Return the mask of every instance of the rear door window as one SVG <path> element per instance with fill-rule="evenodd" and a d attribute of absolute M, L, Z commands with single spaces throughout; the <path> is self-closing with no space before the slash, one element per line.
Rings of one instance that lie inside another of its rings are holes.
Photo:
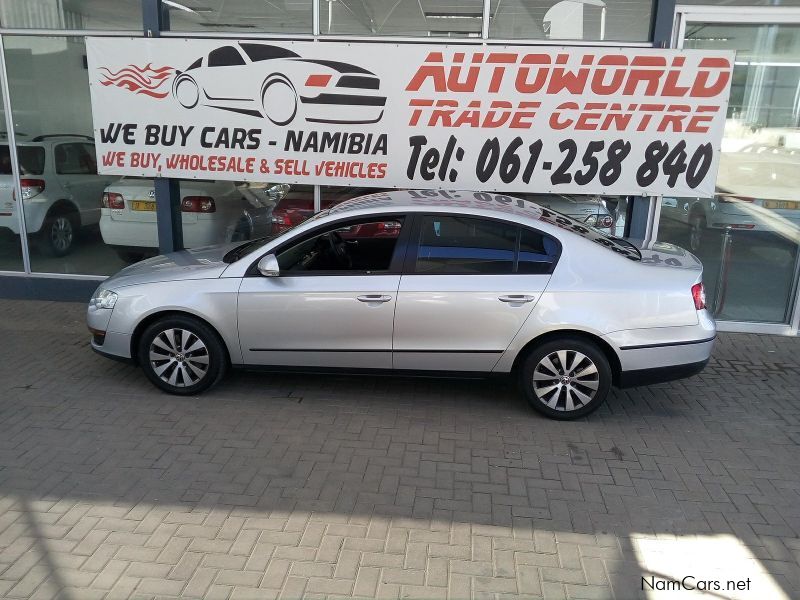
<path fill-rule="evenodd" d="M 84 175 L 97 173 L 95 158 L 92 145 L 81 143 L 67 143 L 56 145 L 54 153 L 55 157 L 56 173 L 61 174 Z M 91 154 L 86 148 L 92 148 Z"/>
<path fill-rule="evenodd" d="M 560 244 L 552 237 L 513 223 L 477 217 L 454 215 L 425 215 L 420 217 L 418 245 L 408 270 L 420 274 L 510 274 L 516 272 L 523 274 L 551 274 L 560 254 Z"/>
<path fill-rule="evenodd" d="M 508 226 L 502 222 L 463 216 L 437 215 L 426 215 L 422 217 L 418 251 L 414 271 L 418 273 L 476 273 L 493 274 L 512 273 L 513 269 L 517 232 L 517 226 Z"/>
<path fill-rule="evenodd" d="M 45 152 L 43 147 L 37 146 L 18 146 L 18 153 L 21 175 L 40 175 L 43 173 L 45 164 Z M 11 157 L 8 144 L 0 146 L 0 175 L 12 175 Z"/>

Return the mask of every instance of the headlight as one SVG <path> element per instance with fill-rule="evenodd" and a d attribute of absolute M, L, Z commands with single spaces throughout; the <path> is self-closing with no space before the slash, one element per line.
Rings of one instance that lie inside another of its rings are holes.
<path fill-rule="evenodd" d="M 110 290 L 104 289 L 98 289 L 90 300 L 90 305 L 96 308 L 109 309 L 113 309 L 118 298 L 118 294 Z"/>

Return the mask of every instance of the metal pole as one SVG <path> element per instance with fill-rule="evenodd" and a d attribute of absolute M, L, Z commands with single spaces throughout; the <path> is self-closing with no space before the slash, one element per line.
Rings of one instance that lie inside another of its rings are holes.
<path fill-rule="evenodd" d="M 729 267 L 729 263 L 732 251 L 732 231 L 731 227 L 726 227 L 722 238 L 720 267 L 716 284 L 714 302 L 714 317 L 718 316 L 723 310 L 726 297 L 728 281 Z"/>
<path fill-rule="evenodd" d="M 31 274 L 31 267 L 24 207 L 24 201 L 21 188 L 19 160 L 16 143 L 16 137 L 8 81 L 8 75 L 6 63 L 3 36 L 0 34 L 0 79 L 2 83 L 1 90 L 6 121 L 7 136 L 12 170 L 12 174 L 17 205 L 17 212 L 24 272 Z"/>
<path fill-rule="evenodd" d="M 162 254 L 177 251 L 183 249 L 183 240 L 182 221 L 180 205 L 181 201 L 179 179 L 156 177 L 154 181 L 154 192 L 156 203 L 156 213 L 159 249 Z M 145 37 L 160 37 L 162 31 L 169 30 L 170 25 L 168 8 L 159 0 L 143 0 L 143 25 Z"/>

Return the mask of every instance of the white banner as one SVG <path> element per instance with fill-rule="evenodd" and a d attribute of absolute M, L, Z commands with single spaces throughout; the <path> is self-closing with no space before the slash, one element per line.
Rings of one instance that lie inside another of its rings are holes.
<path fill-rule="evenodd" d="M 87 53 L 99 171 L 108 174 L 409 188 L 472 189 L 486 191 L 692 196 L 713 196 L 733 65 L 733 52 L 659 50 L 633 48 L 470 46 L 327 42 L 280 42 L 195 39 L 87 38 Z"/>

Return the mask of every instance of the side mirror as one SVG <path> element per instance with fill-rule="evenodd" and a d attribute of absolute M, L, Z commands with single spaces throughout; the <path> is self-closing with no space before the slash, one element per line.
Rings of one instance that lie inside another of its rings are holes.
<path fill-rule="evenodd" d="M 257 268 L 261 275 L 268 277 L 276 277 L 280 275 L 280 270 L 278 260 L 274 254 L 268 254 L 260 259 L 258 263 Z"/>

